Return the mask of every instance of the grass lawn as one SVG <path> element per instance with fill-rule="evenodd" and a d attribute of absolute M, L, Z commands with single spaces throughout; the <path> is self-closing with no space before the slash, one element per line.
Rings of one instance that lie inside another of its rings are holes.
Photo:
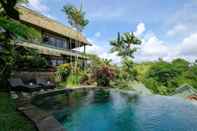
<path fill-rule="evenodd" d="M 31 122 L 23 116 L 20 112 L 16 111 L 16 109 L 15 102 L 9 97 L 8 93 L 2 92 L 0 92 L 0 131 L 36 131 L 36 130 L 33 126 Z"/>

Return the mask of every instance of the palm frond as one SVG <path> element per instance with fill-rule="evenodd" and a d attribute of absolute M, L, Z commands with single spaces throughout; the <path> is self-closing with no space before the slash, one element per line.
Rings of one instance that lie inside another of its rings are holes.
<path fill-rule="evenodd" d="M 68 23 L 79 31 L 81 32 L 89 22 L 89 20 L 85 18 L 85 12 L 84 12 L 80 9 L 79 9 L 74 6 L 70 4 L 68 4 L 64 6 L 63 10 L 68 18 Z"/>

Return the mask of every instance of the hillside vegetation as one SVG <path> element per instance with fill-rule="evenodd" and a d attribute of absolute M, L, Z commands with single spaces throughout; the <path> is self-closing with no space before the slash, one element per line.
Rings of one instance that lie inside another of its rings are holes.
<path fill-rule="evenodd" d="M 155 93 L 157 94 L 166 95 L 170 94 L 174 92 L 176 88 L 183 84 L 188 84 L 192 86 L 197 89 L 197 63 L 189 63 L 188 61 L 178 58 L 180 59 L 176 59 L 171 62 L 167 62 L 160 60 L 156 62 L 150 62 L 146 63 L 136 64 L 134 68 L 138 71 L 137 75 L 138 80 L 145 84 L 146 87 L 150 89 Z"/>

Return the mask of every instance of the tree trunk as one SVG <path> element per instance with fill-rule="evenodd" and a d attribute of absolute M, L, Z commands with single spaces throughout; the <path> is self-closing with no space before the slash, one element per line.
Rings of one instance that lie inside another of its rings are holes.
<path fill-rule="evenodd" d="M 2 60 L 0 67 L 1 68 L 0 75 L 0 91 L 8 91 L 9 89 L 8 79 L 10 78 L 14 63 L 15 63 L 14 56 L 15 56 L 13 51 L 14 49 L 14 45 L 11 44 L 11 41 L 12 37 L 10 33 L 10 32 L 7 31 L 4 35 L 5 35 L 5 41 L 1 44 L 3 44 L 3 50 L 2 48 L 3 53 L 1 54 Z"/>

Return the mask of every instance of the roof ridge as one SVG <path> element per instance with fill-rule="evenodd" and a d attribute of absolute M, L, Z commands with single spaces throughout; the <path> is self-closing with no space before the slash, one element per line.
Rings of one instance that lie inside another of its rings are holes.
<path fill-rule="evenodd" d="M 61 25 L 67 28 L 69 28 L 69 29 L 81 34 L 83 34 L 81 32 L 77 31 L 74 29 L 66 25 L 59 21 L 53 19 L 45 15 L 40 12 L 30 8 L 24 5 L 20 5 L 22 4 L 18 5 L 17 4 L 16 8 L 24 8 L 30 11 L 36 15 L 38 15 L 49 20 Z"/>
<path fill-rule="evenodd" d="M 58 33 L 67 37 L 69 37 L 78 41 L 82 42 L 84 44 L 91 45 L 83 33 L 79 32 L 72 28 L 67 26 L 60 22 L 44 15 L 42 13 L 29 8 L 23 5 L 17 5 L 16 7 L 21 13 L 20 17 L 22 21 L 29 22 L 27 23 L 33 24 L 37 26 L 38 26 L 48 29 L 46 30 L 55 31 L 57 33 Z M 56 27 L 48 26 L 47 25 L 42 23 L 43 22 L 47 22 L 51 23 L 51 24 Z M 28 15 L 32 15 L 36 18 L 28 17 Z M 37 18 L 37 21 L 33 21 L 36 20 Z M 53 29 L 56 28 L 56 30 Z M 41 20 L 38 19 L 40 18 Z M 40 21 L 41 23 L 39 23 Z"/>

